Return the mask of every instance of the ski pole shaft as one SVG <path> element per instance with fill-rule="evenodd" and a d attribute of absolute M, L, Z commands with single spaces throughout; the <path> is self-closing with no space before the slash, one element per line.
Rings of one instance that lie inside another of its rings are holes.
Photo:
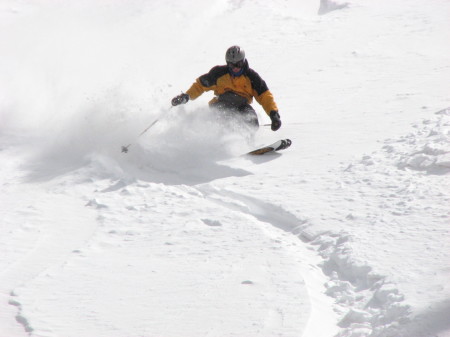
<path fill-rule="evenodd" d="M 144 130 L 139 134 L 139 137 L 145 133 L 147 131 L 160 120 L 158 119 L 155 120 L 155 121 Z"/>
<path fill-rule="evenodd" d="M 145 129 L 139 134 L 138 138 L 142 136 L 145 133 L 153 126 L 159 121 L 164 114 L 163 114 L 153 122 Z M 126 153 L 128 152 L 128 148 L 134 143 L 130 143 L 130 144 L 121 147 L 121 152 Z M 169 109 L 170 110 L 172 107 L 169 108 Z"/>

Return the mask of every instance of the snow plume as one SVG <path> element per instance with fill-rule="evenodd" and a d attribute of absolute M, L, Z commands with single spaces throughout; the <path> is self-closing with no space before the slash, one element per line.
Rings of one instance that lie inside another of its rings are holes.
<path fill-rule="evenodd" d="M 148 125 L 149 120 L 143 121 L 144 117 L 134 119 L 130 122 L 125 120 L 126 115 L 132 114 L 133 104 L 127 99 L 118 99 L 119 95 L 115 93 L 109 93 L 105 100 L 96 103 L 91 102 L 88 106 L 51 130 L 50 134 L 37 136 L 31 149 L 32 157 L 26 166 L 30 173 L 31 180 L 49 179 L 75 170 L 87 165 L 93 165 L 93 174 L 97 175 L 101 172 L 106 177 L 128 176 L 128 180 L 140 179 L 155 182 L 192 184 L 207 181 L 230 175 L 245 176 L 248 172 L 216 164 L 221 160 L 244 153 L 251 147 L 247 129 L 237 122 L 225 123 L 217 119 L 216 113 L 207 108 L 194 110 L 190 113 L 179 109 L 175 111 L 169 109 L 163 110 L 157 115 L 152 115 L 152 123 Z M 130 146 L 127 154 L 121 151 L 122 146 Z M 204 173 L 198 173 L 201 167 Z"/>
<path fill-rule="evenodd" d="M 241 176 L 249 174 L 247 171 L 220 165 L 219 161 L 238 155 L 244 154 L 250 147 L 251 139 L 248 138 L 248 130 L 236 121 L 226 123 L 218 118 L 218 113 L 206 107 L 186 111 L 182 108 L 164 111 L 153 126 L 139 138 L 131 137 L 137 141 L 130 148 L 128 154 L 121 154 L 120 158 L 114 155 L 120 165 L 125 171 L 132 172 L 137 178 L 154 182 L 163 182 L 167 184 L 195 184 L 229 176 Z"/>
<path fill-rule="evenodd" d="M 118 149 L 121 142 L 132 137 L 133 133 L 132 126 L 124 121 L 126 115 L 133 110 L 132 103 L 125 99 L 120 100 L 117 93 L 107 92 L 102 100 L 74 104 L 74 106 L 57 109 L 48 109 L 46 114 L 42 112 L 35 128 L 28 124 L 26 114 L 20 110 L 16 110 L 15 123 L 14 127 L 10 127 L 8 132 L 16 135 L 21 134 L 22 140 L 26 139 L 27 145 L 23 148 L 30 156 L 28 169 L 33 170 L 33 178 L 44 178 L 43 171 L 48 178 L 66 173 L 87 164 L 92 153 L 105 154 L 110 154 L 114 148 Z"/>

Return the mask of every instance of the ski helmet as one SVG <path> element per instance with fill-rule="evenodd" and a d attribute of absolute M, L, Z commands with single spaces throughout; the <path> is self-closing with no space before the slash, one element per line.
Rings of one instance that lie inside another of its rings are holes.
<path fill-rule="evenodd" d="M 245 51 L 240 47 L 235 45 L 235 46 L 230 47 L 226 52 L 226 62 L 229 63 L 237 63 L 240 61 L 244 61 L 245 59 Z"/>

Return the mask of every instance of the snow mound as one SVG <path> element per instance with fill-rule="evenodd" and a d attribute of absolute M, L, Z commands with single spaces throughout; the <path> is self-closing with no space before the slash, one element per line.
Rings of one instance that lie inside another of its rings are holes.
<path fill-rule="evenodd" d="M 320 6 L 318 12 L 319 15 L 323 15 L 333 11 L 336 10 L 347 8 L 349 5 L 348 3 L 338 3 L 328 0 L 321 0 L 320 2 Z"/>
<path fill-rule="evenodd" d="M 431 174 L 445 174 L 450 172 L 450 107 L 436 113 L 437 119 L 426 119 L 419 123 L 414 125 L 415 131 L 405 136 L 391 140 L 387 140 L 384 148 L 393 162 L 401 169 L 411 169 L 425 172 Z"/>

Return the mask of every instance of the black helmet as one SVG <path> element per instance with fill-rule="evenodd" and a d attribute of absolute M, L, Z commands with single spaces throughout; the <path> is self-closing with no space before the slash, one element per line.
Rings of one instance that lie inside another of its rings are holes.
<path fill-rule="evenodd" d="M 225 58 L 227 63 L 233 63 L 235 64 L 241 61 L 244 61 L 245 59 L 245 52 L 241 47 L 237 46 L 231 46 L 226 52 L 226 56 Z"/>

